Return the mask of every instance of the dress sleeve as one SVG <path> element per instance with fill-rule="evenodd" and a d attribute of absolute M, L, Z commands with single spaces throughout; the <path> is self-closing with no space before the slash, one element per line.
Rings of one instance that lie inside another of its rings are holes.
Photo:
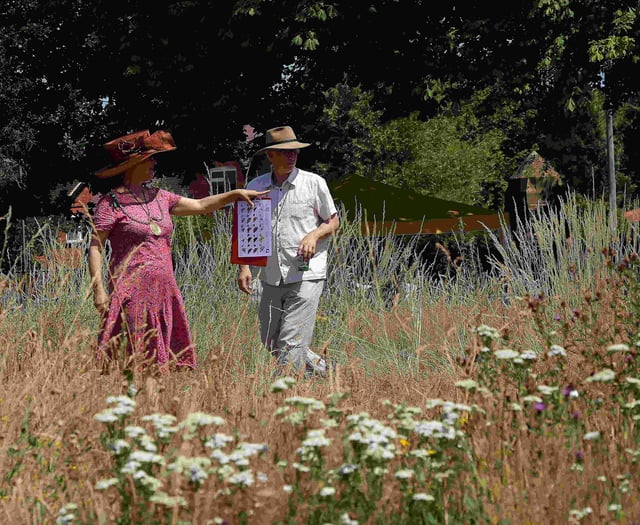
<path fill-rule="evenodd" d="M 168 209 L 170 213 L 182 197 L 181 195 L 173 193 L 163 189 L 159 189 L 159 193 L 158 197 L 163 201 L 167 203 Z"/>
<path fill-rule="evenodd" d="M 111 197 L 108 195 L 103 195 L 98 201 L 95 208 L 93 221 L 97 231 L 110 231 L 113 227 L 116 221 L 116 212 Z"/>
<path fill-rule="evenodd" d="M 325 221 L 329 219 L 333 215 L 337 213 L 337 209 L 325 179 L 319 177 L 317 188 L 316 203 L 316 208 L 318 216 Z"/>

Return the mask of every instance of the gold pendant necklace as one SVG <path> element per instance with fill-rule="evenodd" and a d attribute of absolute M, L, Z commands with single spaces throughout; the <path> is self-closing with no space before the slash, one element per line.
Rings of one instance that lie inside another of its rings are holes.
<path fill-rule="evenodd" d="M 124 187 L 129 194 L 133 197 L 137 204 L 139 204 L 147 216 L 149 222 L 147 223 L 140 221 L 129 215 L 115 199 L 115 195 L 111 194 L 117 206 L 119 206 L 126 215 L 135 222 L 142 224 L 148 224 L 150 231 L 154 236 L 158 236 L 162 234 L 162 230 L 159 223 L 164 219 L 164 213 L 159 203 L 158 206 L 160 213 L 160 217 L 156 218 L 151 215 L 150 205 L 146 193 L 142 187 L 144 201 L 140 201 L 135 193 L 133 192 L 125 185 Z M 155 201 L 157 198 L 157 193 L 154 199 Z"/>
<path fill-rule="evenodd" d="M 155 222 L 152 219 L 149 224 L 150 229 L 151 233 L 157 236 L 161 235 L 161 229 L 160 225 Z"/>

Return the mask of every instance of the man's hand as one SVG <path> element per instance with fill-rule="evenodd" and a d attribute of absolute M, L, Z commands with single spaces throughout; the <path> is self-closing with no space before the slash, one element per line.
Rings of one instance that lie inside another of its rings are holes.
<path fill-rule="evenodd" d="M 315 254 L 317 245 L 318 238 L 315 231 L 306 235 L 300 242 L 297 253 L 298 255 L 302 255 L 306 260 L 310 260 Z"/>
<path fill-rule="evenodd" d="M 239 271 L 237 280 L 240 290 L 248 294 L 252 294 L 252 276 L 250 268 L 248 265 L 241 265 Z"/>

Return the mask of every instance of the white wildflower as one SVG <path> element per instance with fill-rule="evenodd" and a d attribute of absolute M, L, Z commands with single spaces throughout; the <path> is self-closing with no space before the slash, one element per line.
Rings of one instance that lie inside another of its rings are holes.
<path fill-rule="evenodd" d="M 95 485 L 96 490 L 105 490 L 109 488 L 118 484 L 118 479 L 116 478 L 108 478 L 110 479 L 105 479 L 98 481 Z"/>
<path fill-rule="evenodd" d="M 541 394 L 546 395 L 550 395 L 558 391 L 558 387 L 556 386 L 540 385 L 538 385 L 537 389 Z"/>
<path fill-rule="evenodd" d="M 232 484 L 247 487 L 253 485 L 254 481 L 254 477 L 252 471 L 242 471 L 233 475 L 228 478 L 228 482 Z"/>
<path fill-rule="evenodd" d="M 224 447 L 228 443 L 235 441 L 233 437 L 220 433 L 216 433 L 207 440 L 204 445 L 209 448 L 219 449 Z"/>
<path fill-rule="evenodd" d="M 511 360 L 516 358 L 519 357 L 519 353 L 511 349 L 502 349 L 494 352 L 494 356 L 498 359 L 503 360 Z"/>
<path fill-rule="evenodd" d="M 271 392 L 281 392 L 289 389 L 294 386 L 295 386 L 296 382 L 295 378 L 289 377 L 283 377 L 275 381 L 271 386 Z"/>
<path fill-rule="evenodd" d="M 229 456 L 222 451 L 218 449 L 216 449 L 211 453 L 210 457 L 215 460 L 222 465 L 228 464 L 231 461 Z"/>
<path fill-rule="evenodd" d="M 107 448 L 115 454 L 119 454 L 130 447 L 130 444 L 126 441 L 122 439 L 118 439 L 108 444 Z"/>
<path fill-rule="evenodd" d="M 457 381 L 454 385 L 458 387 L 467 390 L 473 390 L 477 388 L 479 384 L 475 381 L 471 379 L 464 379 L 466 380 Z"/>
<path fill-rule="evenodd" d="M 164 456 L 150 452 L 137 450 L 132 452 L 129 456 L 129 461 L 141 463 L 147 463 L 164 464 Z"/>
<path fill-rule="evenodd" d="M 130 438 L 134 439 L 146 435 L 146 431 L 143 427 L 137 426 L 127 426 L 124 430 L 125 435 Z"/>
<path fill-rule="evenodd" d="M 320 401 L 313 398 L 307 398 L 299 396 L 295 396 L 285 400 L 285 403 L 299 408 L 305 408 L 311 411 L 317 411 L 326 409 L 324 403 Z"/>
<path fill-rule="evenodd" d="M 604 369 L 585 379 L 585 382 L 607 382 L 611 381 L 615 378 L 615 374 L 613 370 L 609 369 Z"/>
<path fill-rule="evenodd" d="M 95 415 L 94 418 L 96 420 L 103 423 L 113 423 L 118 421 L 118 416 L 114 413 L 112 409 L 107 409 Z"/>
<path fill-rule="evenodd" d="M 420 501 L 431 502 L 435 501 L 435 499 L 432 495 L 424 493 L 415 493 L 412 498 L 415 501 Z"/>
<path fill-rule="evenodd" d="M 565 349 L 561 346 L 557 345 L 552 345 L 549 350 L 548 354 L 546 354 L 550 357 L 558 356 L 562 357 L 566 357 L 567 354 Z"/>
<path fill-rule="evenodd" d="M 328 487 L 324 487 L 320 490 L 319 495 L 322 497 L 328 497 L 332 496 L 336 493 L 336 489 L 334 487 L 326 486 Z"/>
<path fill-rule="evenodd" d="M 338 470 L 338 474 L 345 476 L 349 475 L 358 470 L 358 465 L 352 464 L 343 464 Z"/>
<path fill-rule="evenodd" d="M 345 513 L 340 516 L 340 519 L 339 524 L 342 525 L 359 525 L 359 521 L 352 519 L 351 518 L 348 513 Z"/>
<path fill-rule="evenodd" d="M 161 487 L 162 483 L 157 479 L 146 472 L 141 470 L 139 470 L 133 474 L 133 479 L 146 488 L 154 492 Z"/>
<path fill-rule="evenodd" d="M 498 340 L 500 337 L 498 330 L 490 326 L 482 324 L 475 328 L 474 330 L 479 336 L 487 338 L 494 340 Z"/>
<path fill-rule="evenodd" d="M 411 469 L 402 469 L 397 471 L 396 470 L 395 477 L 398 479 L 402 479 L 406 480 L 412 478 L 415 472 Z"/>

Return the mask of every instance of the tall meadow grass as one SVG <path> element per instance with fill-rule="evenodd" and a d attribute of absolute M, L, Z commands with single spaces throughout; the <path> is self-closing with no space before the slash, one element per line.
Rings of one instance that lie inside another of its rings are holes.
<path fill-rule="evenodd" d="M 152 367 L 140 370 L 117 363 L 106 373 L 95 361 L 98 316 L 93 308 L 86 265 L 64 265 L 52 255 L 61 247 L 55 233 L 44 226 L 37 241 L 25 246 L 23 272 L 9 271 L 0 282 L 0 519 L 1 523 L 238 524 L 632 523 L 640 519 L 637 466 L 640 444 L 636 421 L 640 417 L 639 300 L 637 277 L 637 231 L 623 219 L 611 232 L 605 200 L 579 202 L 570 193 L 559 207 L 535 211 L 527 221 L 514 220 L 511 229 L 479 236 L 456 232 L 439 239 L 361 234 L 362 216 L 343 217 L 340 233 L 332 240 L 328 278 L 317 317 L 314 350 L 338 361 L 326 379 L 274 375 L 273 362 L 258 340 L 257 305 L 260 290 L 247 297 L 236 288 L 236 269 L 230 262 L 231 223 L 227 212 L 175 220 L 174 265 L 197 348 L 198 365 L 194 372 L 157 375 Z"/>

